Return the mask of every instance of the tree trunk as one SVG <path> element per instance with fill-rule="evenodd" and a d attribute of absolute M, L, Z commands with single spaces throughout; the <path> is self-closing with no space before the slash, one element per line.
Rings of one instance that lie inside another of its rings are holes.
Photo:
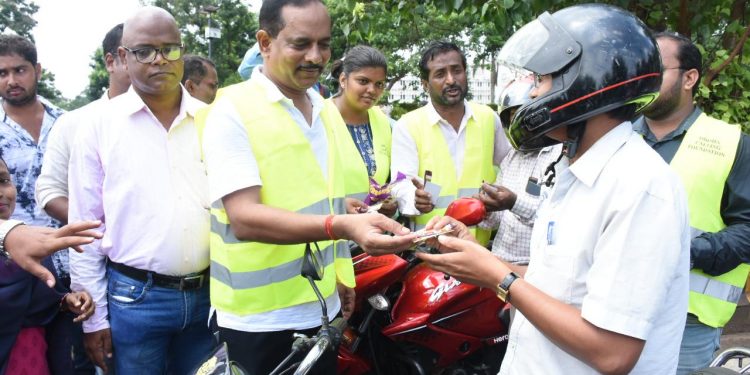
<path fill-rule="evenodd" d="M 688 38 L 692 38 L 692 32 L 690 24 L 690 20 L 692 19 L 692 15 L 688 7 L 688 0 L 680 0 L 679 7 L 679 15 L 677 27 L 677 32 L 687 37 Z"/>
<path fill-rule="evenodd" d="M 747 0 L 734 0 L 731 7 L 730 12 L 730 16 L 728 22 L 729 25 L 734 21 L 743 20 L 746 6 L 747 6 Z M 738 36 L 737 34 L 725 32 L 725 33 L 722 39 L 722 46 L 728 50 L 735 46 L 737 41 Z"/>

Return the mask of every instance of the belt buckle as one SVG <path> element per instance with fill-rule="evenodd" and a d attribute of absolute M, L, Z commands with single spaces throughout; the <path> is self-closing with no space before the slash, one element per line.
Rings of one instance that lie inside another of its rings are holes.
<path fill-rule="evenodd" d="M 205 275 L 201 274 L 200 275 L 190 276 L 185 277 L 180 279 L 180 290 L 195 289 L 201 288 L 202 287 Z M 197 286 L 189 287 L 190 286 L 186 285 L 194 280 L 198 280 L 198 284 Z"/>

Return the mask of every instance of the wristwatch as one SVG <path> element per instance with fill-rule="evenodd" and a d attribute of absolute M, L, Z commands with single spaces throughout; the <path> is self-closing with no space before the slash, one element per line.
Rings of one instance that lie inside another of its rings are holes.
<path fill-rule="evenodd" d="M 11 230 L 17 226 L 25 224 L 24 222 L 19 220 L 14 220 L 10 219 L 12 220 L 7 220 L 0 224 L 0 254 L 8 259 L 11 259 L 10 253 L 6 250 L 5 245 L 5 239 L 7 235 Z"/>
<path fill-rule="evenodd" d="M 506 302 L 509 300 L 509 288 L 513 282 L 520 278 L 520 276 L 513 272 L 511 272 L 496 286 L 496 292 L 497 296 L 501 301 Z"/>

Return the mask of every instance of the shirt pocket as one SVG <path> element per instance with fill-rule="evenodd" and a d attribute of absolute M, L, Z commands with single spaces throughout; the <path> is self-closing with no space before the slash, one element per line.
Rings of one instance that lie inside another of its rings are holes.
<path fill-rule="evenodd" d="M 534 284 L 548 295 L 558 300 L 567 304 L 571 304 L 576 281 L 577 268 L 576 257 L 571 253 L 555 245 L 548 245 L 543 249 L 544 253 L 541 260 L 541 265 L 538 278 L 541 281 Z"/>

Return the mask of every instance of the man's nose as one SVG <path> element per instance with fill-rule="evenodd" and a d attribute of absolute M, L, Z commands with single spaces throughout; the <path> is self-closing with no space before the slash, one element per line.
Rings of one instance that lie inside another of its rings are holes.
<path fill-rule="evenodd" d="M 156 53 L 154 61 L 152 62 L 153 64 L 162 65 L 167 64 L 169 61 L 165 58 L 163 54 L 164 52 L 160 50 L 157 50 Z"/>
<path fill-rule="evenodd" d="M 11 72 L 7 74 L 6 83 L 9 87 L 10 86 L 14 87 L 18 85 L 16 74 L 13 72 Z"/>
<path fill-rule="evenodd" d="M 455 78 L 453 74 L 449 72 L 446 76 L 446 84 L 450 84 L 448 85 L 455 83 Z"/>
<path fill-rule="evenodd" d="M 321 64 L 323 60 L 322 52 L 319 46 L 315 45 L 313 45 L 308 51 L 305 57 L 306 62 L 314 64 Z"/>

